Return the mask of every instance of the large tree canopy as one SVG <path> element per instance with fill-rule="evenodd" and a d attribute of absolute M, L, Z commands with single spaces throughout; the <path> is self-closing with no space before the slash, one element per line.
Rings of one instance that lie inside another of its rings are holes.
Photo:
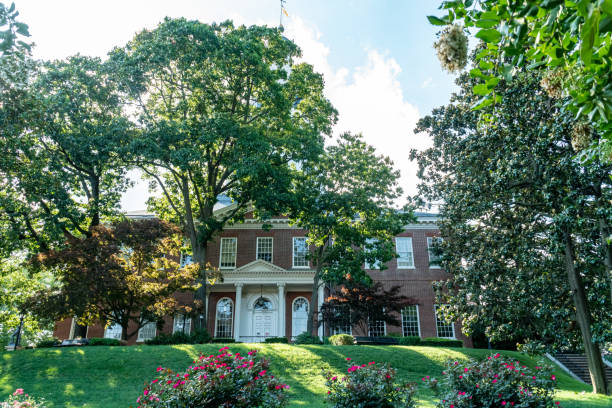
<path fill-rule="evenodd" d="M 399 197 L 402 191 L 398 184 L 399 172 L 393 169 L 393 164 L 388 157 L 376 155 L 375 149 L 364 142 L 361 136 L 345 133 L 339 137 L 336 144 L 329 145 L 323 154 L 314 159 L 303 163 L 301 176 L 296 181 L 290 213 L 290 218 L 294 224 L 309 231 L 307 242 L 311 249 L 309 257 L 316 269 L 312 291 L 312 305 L 324 300 L 318 298 L 318 289 L 321 281 L 333 284 L 342 284 L 348 280 L 364 284 L 371 284 L 371 279 L 364 270 L 364 263 L 385 269 L 385 263 L 395 257 L 394 236 L 403 231 L 404 225 L 413 218 L 411 210 L 399 211 L 393 207 L 395 199 Z M 307 330 L 310 334 L 314 326 L 314 309 L 310 307 Z"/>
<path fill-rule="evenodd" d="M 574 114 L 578 120 L 589 123 L 596 128 L 597 137 L 590 141 L 585 157 L 593 159 L 598 158 L 612 162 L 612 0 L 546 0 L 542 1 L 524 0 L 519 1 L 497 0 L 443 0 L 440 6 L 446 12 L 441 18 L 429 15 L 429 21 L 436 25 L 463 23 L 465 27 L 474 27 L 476 36 L 487 45 L 477 54 L 475 67 L 469 72 L 475 77 L 482 78 L 483 82 L 474 87 L 474 93 L 483 97 L 473 105 L 485 106 L 501 99 L 502 93 L 495 87 L 502 78 L 509 80 L 524 68 L 538 71 L 545 67 L 551 71 L 545 79 L 545 84 L 557 88 L 557 92 L 569 96 L 561 105 Z M 456 60 L 457 37 L 442 34 L 442 59 Z M 461 69 L 465 64 L 465 59 L 462 64 L 449 65 Z"/>
<path fill-rule="evenodd" d="M 576 152 L 572 146 L 573 116 L 558 106 L 539 85 L 540 76 L 524 71 L 510 84 L 503 82 L 498 87 L 505 103 L 484 110 L 491 118 L 485 124 L 471 107 L 480 97 L 473 92 L 474 82 L 466 73 L 459 78 L 460 93 L 454 96 L 450 105 L 436 109 L 419 122 L 417 131 L 430 133 L 435 146 L 421 153 L 412 152 L 419 165 L 419 174 L 423 181 L 419 186 L 421 200 L 440 203 L 443 264 L 452 279 L 440 285 L 440 293 L 453 317 L 462 320 L 468 333 L 482 327 L 493 340 L 520 338 L 543 341 L 552 349 L 580 347 L 586 350 L 594 384 L 599 393 L 605 390 L 598 345 L 611 339 L 612 278 L 608 264 L 611 249 L 606 240 L 612 218 L 609 201 L 612 197 L 609 164 L 596 162 L 585 166 L 574 160 Z"/>
<path fill-rule="evenodd" d="M 323 79 L 307 63 L 294 64 L 294 58 L 301 54 L 295 44 L 283 37 L 280 29 L 258 26 L 236 27 L 230 22 L 210 25 L 184 19 L 167 19 L 155 29 L 142 31 L 124 47 L 113 50 L 109 63 L 129 98 L 132 109 L 140 126 L 141 135 L 132 142 L 132 162 L 140 167 L 162 195 L 149 200 L 149 207 L 161 218 L 174 221 L 183 227 L 191 245 L 195 261 L 202 266 L 203 282 L 206 277 L 205 259 L 208 242 L 228 222 L 241 219 L 252 204 L 262 210 L 284 201 L 296 165 L 319 153 L 323 145 L 323 136 L 330 133 L 337 114 L 323 94 Z M 219 218 L 213 217 L 213 211 L 220 195 L 230 196 L 234 205 Z M 205 298 L 201 290 L 198 294 L 199 301 Z M 197 324 L 205 324 L 203 316 Z"/>

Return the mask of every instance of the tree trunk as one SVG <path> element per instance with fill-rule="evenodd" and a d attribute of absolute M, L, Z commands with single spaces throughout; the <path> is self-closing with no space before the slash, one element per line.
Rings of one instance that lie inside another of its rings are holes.
<path fill-rule="evenodd" d="M 602 246 L 604 250 L 604 263 L 608 277 L 610 289 L 610 304 L 612 308 L 612 246 L 608 242 L 608 238 L 610 235 L 610 229 L 607 223 L 604 218 L 600 218 L 599 222 L 599 226 Z"/>
<path fill-rule="evenodd" d="M 566 270 L 568 274 L 568 278 L 576 310 L 576 319 L 581 331 L 585 353 L 587 358 L 590 375 L 593 386 L 593 392 L 597 393 L 606 394 L 606 386 L 605 375 L 601 353 L 598 345 L 592 341 L 592 335 L 590 325 L 590 314 L 583 284 L 580 275 L 575 267 L 574 243 L 568 231 L 564 231 L 565 257 Z"/>
<path fill-rule="evenodd" d="M 313 280 L 311 299 L 310 305 L 308 313 L 307 326 L 307 332 L 310 334 L 315 335 L 314 330 L 315 329 L 314 324 L 315 309 L 315 305 L 317 305 L 317 310 L 319 301 L 318 296 L 318 291 L 320 278 L 320 268 L 321 267 L 317 266 L 315 274 Z"/>
<path fill-rule="evenodd" d="M 207 329 L 207 307 L 206 302 L 207 286 L 206 253 L 207 247 L 206 243 L 198 243 L 196 239 L 190 239 L 194 258 L 194 262 L 198 263 L 200 268 L 200 277 L 198 280 L 200 286 L 194 294 L 194 301 L 201 303 L 202 306 L 199 313 L 194 320 L 194 327 L 197 329 Z"/>

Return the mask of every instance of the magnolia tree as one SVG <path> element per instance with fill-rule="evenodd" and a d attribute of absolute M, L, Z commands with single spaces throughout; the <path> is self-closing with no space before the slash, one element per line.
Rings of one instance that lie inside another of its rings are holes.
<path fill-rule="evenodd" d="M 175 297 L 176 292 L 194 292 L 197 288 L 198 268 L 192 265 L 181 267 L 179 263 L 182 235 L 179 229 L 166 222 L 155 219 L 118 222 L 111 227 L 99 226 L 93 229 L 90 237 L 69 242 L 66 248 L 41 254 L 38 260 L 45 268 L 53 270 L 61 283 L 58 288 L 40 292 L 31 298 L 27 307 L 35 311 L 39 315 L 58 319 L 76 316 L 81 323 L 88 324 L 102 323 L 108 325 L 116 324 L 122 327 L 122 340 L 128 340 L 144 325 L 158 320 L 179 310 L 184 310 Z"/>
<path fill-rule="evenodd" d="M 132 140 L 128 154 L 131 163 L 139 167 L 159 194 L 150 199 L 148 205 L 160 218 L 172 221 L 183 228 L 190 245 L 194 261 L 201 266 L 201 287 L 195 299 L 203 303 L 208 282 L 213 275 L 205 263 L 208 244 L 226 223 L 239 221 L 251 207 L 277 212 L 276 204 L 286 201 L 296 165 L 319 154 L 323 146 L 323 135 L 329 135 L 337 114 L 323 94 L 323 78 L 307 64 L 294 62 L 301 52 L 294 43 L 283 37 L 281 29 L 262 26 L 235 26 L 229 21 L 211 25 L 184 19 L 167 19 L 154 29 L 142 31 L 123 47 L 112 50 L 108 64 L 125 93 L 129 110 L 135 114 L 140 133 Z M 221 195 L 229 196 L 233 203 L 221 216 L 214 216 L 214 209 Z M 204 326 L 206 317 L 203 313 L 195 325 Z"/>

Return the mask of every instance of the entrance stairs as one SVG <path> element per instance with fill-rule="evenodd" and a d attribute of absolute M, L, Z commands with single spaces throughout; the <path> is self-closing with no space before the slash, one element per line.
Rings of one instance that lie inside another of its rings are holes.
<path fill-rule="evenodd" d="M 588 384 L 591 384 L 587 358 L 584 354 L 556 354 L 554 358 L 584 382 Z M 604 366 L 607 382 L 612 381 L 612 366 L 608 365 L 604 362 Z"/>

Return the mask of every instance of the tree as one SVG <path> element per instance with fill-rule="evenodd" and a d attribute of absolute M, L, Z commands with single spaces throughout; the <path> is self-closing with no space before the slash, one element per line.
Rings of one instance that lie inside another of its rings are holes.
<path fill-rule="evenodd" d="M 8 101 L 15 102 L 5 105 L 5 120 L 9 125 L 0 138 L 0 232 L 3 238 L 0 248 L 5 255 L 17 250 L 26 250 L 32 253 L 47 250 L 64 242 L 66 238 L 72 239 L 90 235 L 91 228 L 116 215 L 121 193 L 126 187 L 125 166 L 122 161 L 119 149 L 129 136 L 131 124 L 123 115 L 116 88 L 104 72 L 98 59 L 76 56 L 64 61 L 46 63 L 42 72 L 28 71 L 24 74 L 24 85 L 18 88 L 21 93 Z"/>
<path fill-rule="evenodd" d="M 236 27 L 230 22 L 210 25 L 184 19 L 166 19 L 156 29 L 139 33 L 125 47 L 113 50 L 109 62 L 136 110 L 142 133 L 132 144 L 133 161 L 161 192 L 161 196 L 149 199 L 149 208 L 162 218 L 181 225 L 190 243 L 194 261 L 202 266 L 201 287 L 195 299 L 203 303 L 210 270 L 205 265 L 207 245 L 226 223 L 240 220 L 253 204 L 258 209 L 267 209 L 284 200 L 297 164 L 322 150 L 324 135 L 329 134 L 337 114 L 323 94 L 323 79 L 307 63 L 294 64 L 293 59 L 300 55 L 299 47 L 283 37 L 281 29 L 258 26 Z M 213 213 L 220 195 L 229 196 L 234 204 L 218 219 Z M 196 320 L 197 326 L 206 326 L 205 315 Z"/>
<path fill-rule="evenodd" d="M 70 241 L 66 248 L 42 254 L 37 259 L 43 267 L 53 271 L 61 283 L 59 288 L 41 292 L 30 299 L 30 305 L 40 316 L 47 316 L 56 320 L 67 317 L 77 316 L 80 322 L 87 324 L 102 323 L 106 325 L 117 324 L 122 327 L 122 339 L 127 340 L 137 333 L 138 329 L 149 322 L 155 322 L 166 315 L 172 314 L 181 307 L 174 296 L 177 291 L 187 292 L 196 290 L 197 268 L 191 265 L 182 268 L 178 262 L 182 245 L 182 235 L 179 229 L 166 222 L 154 219 L 135 221 L 124 220 L 114 224 L 111 228 L 101 225 L 91 228 L 91 236 Z"/>
<path fill-rule="evenodd" d="M 0 260 L 0 308 L 0 346 L 6 345 L 15 329 L 19 326 L 21 316 L 25 317 L 21 334 L 22 344 L 32 344 L 51 336 L 53 326 L 53 322 L 46 319 L 42 319 L 30 313 L 24 306 L 27 302 L 28 298 L 38 291 L 55 287 L 55 278 L 47 271 L 32 273 L 23 260 Z"/>
<path fill-rule="evenodd" d="M 329 327 L 333 329 L 343 328 L 347 325 L 359 327 L 363 334 L 369 333 L 370 322 L 384 321 L 387 325 L 401 326 L 401 322 L 398 317 L 406 306 L 415 304 L 415 300 L 399 294 L 400 286 L 393 286 L 389 290 L 385 290 L 381 282 L 376 282 L 370 286 L 359 284 L 349 280 L 346 286 L 341 287 L 339 292 L 328 297 L 321 307 L 322 320 Z"/>
<path fill-rule="evenodd" d="M 610 339 L 611 280 L 602 261 L 609 251 L 601 225 L 607 229 L 612 219 L 608 201 L 612 196 L 612 186 L 609 178 L 611 165 L 595 162 L 586 166 L 574 160 L 576 152 L 572 144 L 573 115 L 562 108 L 540 87 L 541 77 L 525 69 L 510 83 L 500 82 L 497 89 L 505 103 L 474 112 L 471 108 L 480 96 L 473 92 L 476 80 L 464 74 L 458 80 L 462 92 L 453 96 L 451 105 L 436 109 L 418 123 L 417 131 L 431 134 L 435 145 L 422 153 L 412 152 L 411 157 L 417 160 L 422 181 L 419 186 L 420 200 L 440 203 L 441 233 L 445 238 L 441 246 L 443 267 L 452 277 L 445 283 L 440 283 L 438 293 L 453 319 L 461 319 L 468 334 L 481 326 L 494 341 L 520 337 L 544 342 L 549 349 L 570 348 L 581 345 L 588 358 L 595 392 L 605 392 L 606 387 L 599 345 Z M 482 113 L 490 116 L 487 122 L 481 122 Z"/>
<path fill-rule="evenodd" d="M 395 256 L 393 239 L 413 217 L 411 211 L 399 211 L 393 207 L 393 200 L 401 195 L 401 189 L 396 185 L 400 174 L 392 168 L 392 163 L 387 157 L 377 156 L 373 147 L 366 144 L 360 135 L 345 133 L 338 138 L 337 144 L 328 146 L 323 154 L 312 161 L 304 162 L 302 177 L 297 181 L 290 218 L 294 224 L 309 231 L 307 242 L 311 249 L 309 257 L 315 267 L 315 275 L 313 281 L 311 304 L 318 303 L 318 289 L 322 281 L 333 284 L 343 284 L 347 279 L 368 284 L 372 282 L 363 268 L 364 263 L 377 264 L 380 269 L 386 268 L 385 264 Z M 311 306 L 308 317 L 307 332 L 312 334 L 315 313 Z"/>
<path fill-rule="evenodd" d="M 608 51 L 612 46 L 612 4 L 611 0 L 577 1 L 552 0 L 548 1 L 504 1 L 488 0 L 482 1 L 465 0 L 461 1 L 443 1 L 440 8 L 446 10 L 444 17 L 428 16 L 429 21 L 435 25 L 445 25 L 459 22 L 478 30 L 475 36 L 487 44 L 476 56 L 475 66 L 469 73 L 474 77 L 483 79 L 483 83 L 474 85 L 474 93 L 482 97 L 473 106 L 484 107 L 495 102 L 500 102 L 502 94 L 495 88 L 502 78 L 508 81 L 524 69 L 539 71 L 544 68 L 551 71 L 544 79 L 544 83 L 556 89 L 555 93 L 561 93 L 568 96 L 562 106 L 574 114 L 579 121 L 593 125 L 599 137 L 591 141 L 584 157 L 593 160 L 612 161 L 612 60 Z M 448 40 L 457 45 L 456 37 L 442 34 L 442 43 L 449 43 L 442 47 L 451 52 L 443 52 L 443 56 L 457 55 Z M 462 69 L 466 62 L 457 65 Z"/>

